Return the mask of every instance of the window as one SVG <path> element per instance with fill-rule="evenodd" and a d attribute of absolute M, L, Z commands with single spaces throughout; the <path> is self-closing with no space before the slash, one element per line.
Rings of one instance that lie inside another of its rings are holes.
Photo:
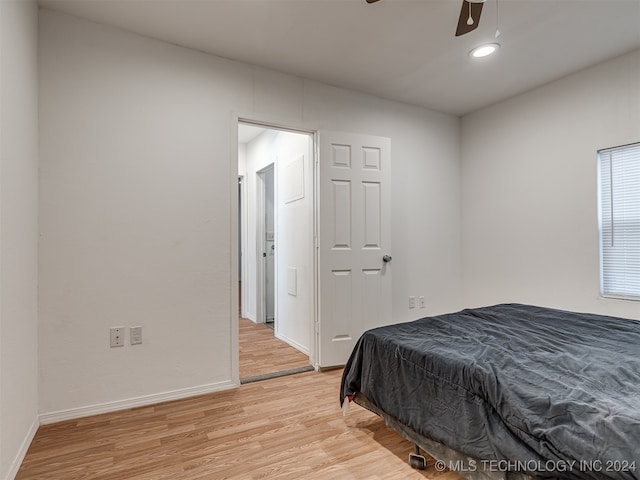
<path fill-rule="evenodd" d="M 624 298 L 640 300 L 640 143 L 628 145 L 598 151 L 599 181 L 599 212 L 601 288 L 601 294 L 606 297 Z"/>

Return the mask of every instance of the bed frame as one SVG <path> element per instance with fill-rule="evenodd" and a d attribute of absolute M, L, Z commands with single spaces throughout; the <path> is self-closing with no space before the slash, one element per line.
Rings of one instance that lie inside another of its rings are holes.
<path fill-rule="evenodd" d="M 416 432 L 380 409 L 372 403 L 361 393 L 357 393 L 352 401 L 382 418 L 387 426 L 415 445 L 415 453 L 410 453 L 408 461 L 412 468 L 423 470 L 427 467 L 427 459 L 421 454 L 420 448 L 436 461 L 443 462 L 448 467 L 453 467 L 454 471 L 467 480 L 534 480 L 531 476 L 516 472 L 502 472 L 486 471 L 482 469 L 482 462 L 461 453 Z"/>

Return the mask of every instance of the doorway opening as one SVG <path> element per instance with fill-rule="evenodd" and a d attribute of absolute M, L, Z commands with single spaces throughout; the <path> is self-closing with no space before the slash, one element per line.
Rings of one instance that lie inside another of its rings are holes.
<path fill-rule="evenodd" d="M 294 131 L 248 122 L 238 121 L 238 175 L 242 180 L 239 195 L 238 221 L 242 224 L 239 230 L 240 296 L 239 342 L 240 354 L 239 375 L 242 383 L 303 371 L 311 370 L 316 347 L 314 333 L 316 300 L 314 234 L 315 221 L 314 156 L 314 135 L 308 132 Z"/>
<path fill-rule="evenodd" d="M 257 323 L 262 323 L 275 331 L 275 228 L 275 164 L 273 163 L 258 172 L 257 198 L 258 202 L 256 225 L 258 244 L 258 252 L 261 256 L 262 283 L 262 288 L 260 288 L 258 301 L 262 304 L 258 311 L 262 312 L 260 318 L 257 319 Z"/>

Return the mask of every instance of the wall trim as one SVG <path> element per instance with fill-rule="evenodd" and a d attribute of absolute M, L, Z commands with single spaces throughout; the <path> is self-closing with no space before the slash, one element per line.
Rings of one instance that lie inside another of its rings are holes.
<path fill-rule="evenodd" d="M 6 480 L 13 480 L 17 474 L 23 461 L 40 425 L 38 417 L 36 416 L 26 435 L 7 473 Z"/>
<path fill-rule="evenodd" d="M 40 414 L 39 416 L 40 424 L 43 425 L 95 415 L 114 412 L 137 407 L 153 405 L 158 403 L 182 399 L 205 394 L 212 393 L 239 387 L 238 383 L 228 380 L 226 381 L 204 385 L 171 391 L 100 404 L 64 410 Z"/>
<path fill-rule="evenodd" d="M 284 335 L 280 334 L 276 332 L 275 337 L 283 341 L 308 356 L 310 356 L 310 353 L 309 348 L 306 348 L 297 342 L 291 339 Z"/>

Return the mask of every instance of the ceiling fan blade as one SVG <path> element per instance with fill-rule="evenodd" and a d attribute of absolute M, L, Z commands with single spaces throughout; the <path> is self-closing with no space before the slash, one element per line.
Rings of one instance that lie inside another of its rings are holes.
<path fill-rule="evenodd" d="M 366 2 L 370 4 L 373 3 L 377 2 L 379 0 L 366 0 Z"/>
<path fill-rule="evenodd" d="M 476 29 L 479 25 L 480 17 L 484 3 L 476 1 L 474 2 L 470 2 L 466 0 L 463 0 L 459 19 L 455 35 L 460 36 L 468 33 Z M 472 23 L 468 24 L 471 17 Z"/>

